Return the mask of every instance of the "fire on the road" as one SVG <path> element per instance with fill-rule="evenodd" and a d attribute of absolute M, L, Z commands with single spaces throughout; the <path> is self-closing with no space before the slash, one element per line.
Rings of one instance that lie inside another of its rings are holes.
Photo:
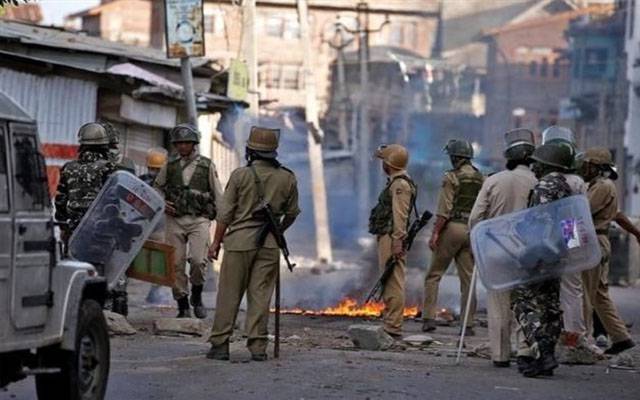
<path fill-rule="evenodd" d="M 363 305 L 359 304 L 355 299 L 346 297 L 335 306 L 317 310 L 311 310 L 300 308 L 285 309 L 281 311 L 284 314 L 308 315 L 329 316 L 365 317 L 379 317 L 384 309 L 384 304 L 381 302 L 370 302 Z M 418 313 L 418 306 L 409 306 L 404 309 L 404 316 L 408 318 L 414 318 Z"/>

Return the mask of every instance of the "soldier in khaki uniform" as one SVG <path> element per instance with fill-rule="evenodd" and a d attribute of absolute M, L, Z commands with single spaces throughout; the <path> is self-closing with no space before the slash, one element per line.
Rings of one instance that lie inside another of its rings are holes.
<path fill-rule="evenodd" d="M 581 174 L 589 186 L 587 195 L 589 199 L 593 219 L 602 253 L 601 263 L 595 268 L 583 272 L 583 280 L 585 292 L 585 321 L 589 330 L 593 330 L 593 309 L 596 312 L 613 343 L 606 353 L 611 354 L 616 354 L 635 346 L 625 325 L 621 319 L 609 294 L 608 287 L 608 277 L 611 252 L 611 245 L 608 237 L 610 224 L 618 215 L 618 197 L 615 185 L 611 178 L 615 179 L 617 174 L 614 168 L 610 151 L 605 148 L 590 148 L 584 154 L 582 160 Z"/>
<path fill-rule="evenodd" d="M 202 293 L 208 263 L 207 256 L 210 235 L 209 231 L 211 222 L 216 216 L 217 204 L 222 196 L 222 192 L 215 165 L 210 159 L 198 154 L 196 146 L 199 142 L 199 132 L 189 124 L 175 126 L 170 133 L 171 141 L 178 153 L 178 157 L 171 160 L 161 168 L 155 179 L 154 186 L 164 194 L 166 202 L 166 237 L 169 244 L 175 248 L 176 272 L 176 280 L 173 289 L 173 295 L 178 304 L 178 318 L 191 317 L 190 304 L 194 307 L 194 313 L 197 318 L 206 318 L 206 311 L 202 302 Z M 190 268 L 189 275 L 186 274 L 187 248 Z M 189 279 L 191 283 L 191 298 L 189 302 Z"/>
<path fill-rule="evenodd" d="M 455 259 L 461 286 L 461 316 L 465 313 L 466 301 L 470 290 L 471 278 L 473 270 L 473 259 L 471 251 L 468 224 L 468 219 L 477 196 L 483 183 L 484 177 L 471 163 L 473 156 L 473 149 L 470 143 L 464 140 L 457 140 L 453 139 L 445 146 L 444 151 L 449 155 L 453 168 L 445 174 L 438 197 L 437 218 L 429 244 L 433 252 L 431 265 L 425 280 L 423 315 L 424 321 L 422 330 L 426 332 L 436 330 L 436 325 L 435 321 L 439 284 L 451 261 Z M 473 324 L 476 305 L 476 297 L 474 292 L 469 315 L 469 325 L 466 331 L 468 335 L 474 335 Z"/>
<path fill-rule="evenodd" d="M 213 243 L 209 250 L 209 258 L 217 259 L 220 248 L 224 243 L 224 252 L 219 279 L 215 317 L 209 341 L 211 345 L 207 358 L 219 360 L 229 360 L 229 339 L 232 335 L 240 303 L 245 292 L 247 296 L 247 310 L 245 331 L 248 337 L 247 345 L 254 361 L 266 361 L 269 307 L 280 263 L 280 251 L 272 234 L 268 233 L 266 238 L 260 238 L 266 222 L 262 216 L 256 215 L 256 211 L 265 203 L 269 204 L 277 220 L 283 219 L 280 224 L 283 231 L 292 225 L 299 213 L 297 181 L 293 172 L 280 165 L 276 158 L 279 139 L 279 130 L 252 127 L 246 147 L 247 166 L 236 169 L 231 175 L 227 185 L 217 220 L 217 225 Z"/>
<path fill-rule="evenodd" d="M 378 203 L 371 213 L 370 220 L 369 232 L 377 236 L 379 262 L 379 266 L 382 271 L 390 257 L 396 257 L 396 263 L 393 273 L 386 283 L 383 290 L 383 298 L 385 309 L 383 318 L 385 331 L 394 337 L 401 337 L 402 333 L 403 314 L 405 303 L 405 276 L 406 254 L 403 242 L 407 234 L 410 214 L 415 205 L 416 187 L 406 171 L 409 159 L 408 151 L 402 146 L 394 144 L 380 147 L 376 153 L 376 157 L 382 160 L 383 170 L 388 176 L 388 183 L 380 195 Z"/>
<path fill-rule="evenodd" d="M 506 170 L 491 176 L 485 180 L 476 200 L 469 218 L 469 229 L 481 221 L 527 208 L 530 194 L 538 181 L 530 167 L 531 161 L 530 157 L 535 149 L 533 132 L 527 129 L 520 128 L 505 133 L 505 140 L 507 147 L 504 154 L 507 161 Z M 511 308 L 511 290 L 501 291 L 489 290 L 487 300 L 488 321 L 490 344 L 494 366 L 499 367 L 506 367 L 510 366 L 511 350 L 511 335 L 515 320 Z M 528 345 L 520 343 L 518 355 L 519 364 L 524 364 L 521 358 L 529 357 Z"/>

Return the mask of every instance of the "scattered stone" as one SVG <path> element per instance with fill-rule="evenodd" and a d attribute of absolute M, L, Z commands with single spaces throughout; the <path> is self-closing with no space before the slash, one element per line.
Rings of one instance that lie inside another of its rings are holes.
<path fill-rule="evenodd" d="M 556 348 L 556 357 L 559 363 L 563 364 L 586 365 L 594 365 L 598 360 L 602 359 L 602 355 L 598 354 L 592 349 L 581 344 L 574 347 L 558 344 Z"/>
<path fill-rule="evenodd" d="M 110 311 L 104 310 L 103 312 L 107 323 L 108 329 L 110 336 L 125 335 L 133 335 L 137 333 L 136 329 L 132 327 L 125 317 L 120 314 L 115 313 Z"/>
<path fill-rule="evenodd" d="M 359 324 L 361 325 L 351 325 L 348 329 L 348 333 L 352 341 L 356 347 L 365 350 L 387 350 L 393 346 L 395 342 L 393 338 L 385 332 L 381 326 L 365 325 Z"/>
<path fill-rule="evenodd" d="M 473 348 L 468 354 L 468 356 L 473 357 L 477 357 L 485 359 L 491 359 L 491 352 L 490 345 L 487 343 L 481 343 Z"/>
<path fill-rule="evenodd" d="M 206 330 L 205 324 L 202 320 L 194 318 L 162 318 L 154 321 L 153 326 L 154 335 L 177 336 L 187 335 L 194 336 L 202 336 Z"/>
<path fill-rule="evenodd" d="M 628 353 L 623 353 L 618 355 L 617 355 L 611 359 L 609 364 L 612 366 L 631 368 L 635 369 L 636 368 L 635 361 L 632 355 Z"/>
<path fill-rule="evenodd" d="M 425 335 L 413 335 L 403 338 L 403 341 L 408 344 L 412 346 L 422 347 L 423 346 L 427 346 L 434 342 L 434 340 L 431 336 Z"/>

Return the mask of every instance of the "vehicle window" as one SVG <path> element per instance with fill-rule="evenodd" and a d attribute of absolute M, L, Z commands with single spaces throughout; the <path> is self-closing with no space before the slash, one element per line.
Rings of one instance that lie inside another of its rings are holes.
<path fill-rule="evenodd" d="M 9 212 L 9 192 L 8 183 L 7 149 L 5 141 L 5 131 L 3 127 L 0 127 L 0 212 Z"/>
<path fill-rule="evenodd" d="M 22 134 L 16 133 L 14 136 L 14 147 L 15 151 L 14 166 L 14 195 L 16 210 L 26 211 L 33 210 L 43 210 L 48 196 L 46 182 L 46 174 L 44 160 L 38 151 L 36 140 L 34 134 Z"/>

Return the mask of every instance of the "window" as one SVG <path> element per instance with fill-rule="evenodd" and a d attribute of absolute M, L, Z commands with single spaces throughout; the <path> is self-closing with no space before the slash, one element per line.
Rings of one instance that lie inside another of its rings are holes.
<path fill-rule="evenodd" d="M 402 25 L 400 24 L 392 24 L 390 28 L 389 37 L 389 45 L 398 46 L 402 45 L 404 42 L 404 30 Z"/>
<path fill-rule="evenodd" d="M 556 59 L 553 65 L 552 73 L 554 78 L 559 78 L 561 73 L 561 68 L 560 61 Z"/>
<path fill-rule="evenodd" d="M 271 65 L 268 67 L 267 74 L 266 87 L 269 88 L 279 88 L 280 86 L 281 74 L 281 69 L 279 65 Z"/>
<path fill-rule="evenodd" d="M 266 23 L 265 27 L 267 35 L 273 37 L 281 37 L 283 32 L 284 20 L 279 17 L 268 17 Z"/>
<path fill-rule="evenodd" d="M 225 32 L 225 28 L 224 11 L 220 10 L 217 10 L 212 13 L 204 15 L 204 24 L 205 32 L 212 34 L 216 36 L 223 36 Z"/>
<path fill-rule="evenodd" d="M 283 38 L 286 39 L 296 39 L 300 38 L 300 27 L 298 19 L 295 17 L 288 17 L 284 19 Z"/>
<path fill-rule="evenodd" d="M 605 48 L 588 48 L 584 50 L 583 72 L 583 77 L 592 78 L 597 78 L 601 77 L 605 74 L 607 70 L 607 66 L 608 50 Z"/>
<path fill-rule="evenodd" d="M 5 140 L 5 133 L 4 129 L 0 126 L 0 212 L 8 212 L 9 210 L 8 173 L 7 158 L 7 150 Z"/>
<path fill-rule="evenodd" d="M 21 211 L 25 211 L 42 210 L 48 198 L 46 182 L 47 178 L 43 156 L 38 151 L 36 140 L 33 134 L 14 133 L 14 139 L 15 156 L 14 163 L 14 197 L 16 210 Z"/>
<path fill-rule="evenodd" d="M 300 79 L 299 68 L 296 66 L 284 66 L 282 72 L 282 84 L 284 89 L 291 89 L 296 90 L 300 89 L 300 84 L 299 77 Z"/>
<path fill-rule="evenodd" d="M 531 61 L 529 64 L 529 75 L 532 76 L 536 76 L 538 71 L 538 65 L 536 61 Z"/>
<path fill-rule="evenodd" d="M 549 64 L 547 59 L 546 57 L 542 59 L 542 62 L 540 66 L 540 76 L 542 77 L 546 77 L 548 74 Z"/>

